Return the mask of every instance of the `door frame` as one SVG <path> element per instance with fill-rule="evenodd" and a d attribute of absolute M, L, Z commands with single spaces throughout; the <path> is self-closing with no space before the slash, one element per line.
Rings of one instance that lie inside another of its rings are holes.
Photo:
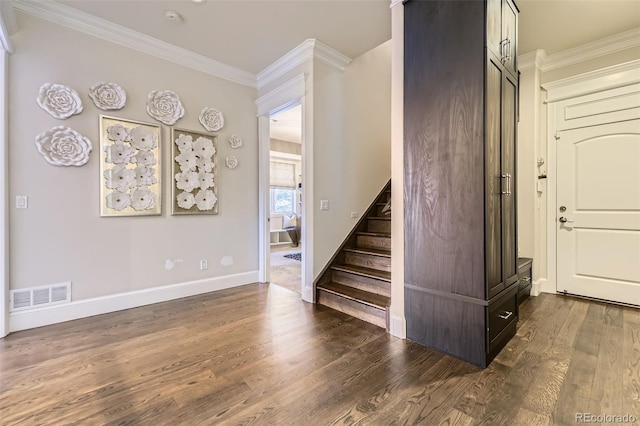
<path fill-rule="evenodd" d="M 301 149 L 302 157 L 302 216 L 301 239 L 302 262 L 301 269 L 301 295 L 303 300 L 311 303 L 315 302 L 313 283 L 313 162 L 312 94 L 307 85 L 307 78 L 306 74 L 300 74 L 287 82 L 263 95 L 256 100 L 258 111 L 259 200 L 259 282 L 266 282 L 270 281 L 270 228 L 269 224 L 270 208 L 269 186 L 270 156 L 270 116 L 296 106 L 300 105 L 302 110 L 302 145 Z"/>
<path fill-rule="evenodd" d="M 546 139 L 547 163 L 547 208 L 546 213 L 547 235 L 547 281 L 542 283 L 541 291 L 549 293 L 558 292 L 557 279 L 557 228 L 556 224 L 557 208 L 557 164 L 556 141 L 560 131 L 584 126 L 579 124 L 579 120 L 569 120 L 565 114 L 566 108 L 583 102 L 582 97 L 610 90 L 640 84 L 640 59 L 628 62 L 540 85 L 547 93 L 547 98 L 544 102 L 547 106 L 547 135 Z M 636 118 L 640 118 L 640 107 L 614 113 L 605 122 L 612 122 Z"/>
<path fill-rule="evenodd" d="M 9 189 L 8 128 L 8 52 L 0 46 L 0 84 L 3 89 L 3 96 L 0 96 L 0 176 L 1 180 L 0 187 L 0 239 L 2 242 L 0 246 L 0 286 L 0 339 L 9 333 L 9 257 L 9 212 L 10 212 Z"/>

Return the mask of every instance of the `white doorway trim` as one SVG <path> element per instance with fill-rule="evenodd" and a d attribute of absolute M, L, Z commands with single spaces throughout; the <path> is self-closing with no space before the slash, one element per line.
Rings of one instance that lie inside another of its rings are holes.
<path fill-rule="evenodd" d="M 315 299 L 315 293 L 313 285 L 313 159 L 312 96 L 306 85 L 307 75 L 301 74 L 257 99 L 258 115 L 259 171 L 259 280 L 264 283 L 270 280 L 270 236 L 269 217 L 270 213 L 269 196 L 270 140 L 269 136 L 270 116 L 296 106 L 300 105 L 302 110 L 302 216 L 301 243 L 303 256 L 301 268 L 301 294 L 303 300 L 313 303 Z"/>
<path fill-rule="evenodd" d="M 0 257 L 2 260 L 0 263 L 0 338 L 6 336 L 9 331 L 8 311 L 9 279 L 9 210 L 10 204 L 9 200 L 8 171 L 8 70 L 8 52 L 0 48 L 0 83 L 3 95 L 0 98 L 0 183 L 0 217 L 0 239 L 2 242 L 0 246 Z"/>
<path fill-rule="evenodd" d="M 640 83 L 640 60 L 636 60 L 544 84 L 541 87 L 547 91 L 547 163 L 548 167 L 547 173 L 547 280 L 541 287 L 542 292 L 557 293 L 557 242 L 556 237 L 557 195 L 557 171 L 556 138 L 557 132 L 572 127 L 565 124 L 564 115 L 561 106 L 566 101 L 570 101 L 582 96 Z"/>

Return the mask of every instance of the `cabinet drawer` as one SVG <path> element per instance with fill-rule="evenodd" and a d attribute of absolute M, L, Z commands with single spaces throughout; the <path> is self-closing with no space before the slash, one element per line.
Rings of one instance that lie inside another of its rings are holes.
<path fill-rule="evenodd" d="M 517 308 L 517 293 L 518 287 L 514 285 L 513 288 L 494 302 L 490 303 L 488 310 L 489 347 L 491 348 L 493 342 L 496 338 L 507 326 L 516 321 L 518 317 Z"/>
<path fill-rule="evenodd" d="M 518 295 L 518 304 L 520 304 L 530 296 L 531 288 L 531 284 L 528 285 L 528 286 L 524 288 L 519 290 Z"/>
<path fill-rule="evenodd" d="M 532 259 L 526 258 L 519 258 L 518 277 L 518 303 L 522 303 L 525 299 L 529 297 L 532 285 Z"/>
<path fill-rule="evenodd" d="M 519 276 L 519 289 L 521 290 L 531 285 L 531 280 L 530 269 L 528 275 Z"/>

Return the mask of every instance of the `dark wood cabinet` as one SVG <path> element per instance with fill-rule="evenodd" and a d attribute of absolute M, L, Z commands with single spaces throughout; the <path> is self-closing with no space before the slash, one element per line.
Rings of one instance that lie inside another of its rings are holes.
<path fill-rule="evenodd" d="M 518 258 L 518 304 L 522 303 L 525 300 L 530 296 L 532 285 L 532 258 Z"/>
<path fill-rule="evenodd" d="M 488 299 L 492 298 L 517 280 L 517 263 L 515 197 L 515 183 L 516 173 L 515 169 L 516 125 L 517 81 L 504 68 L 498 59 L 491 51 L 487 53 L 486 87 L 485 98 L 486 106 L 485 161 L 487 237 L 486 243 Z"/>
<path fill-rule="evenodd" d="M 502 12 L 503 42 L 503 62 L 506 68 L 514 77 L 517 76 L 517 47 L 518 29 L 517 22 L 518 10 L 515 4 L 512 0 L 504 0 L 503 5 Z"/>
<path fill-rule="evenodd" d="M 516 331 L 518 277 L 516 233 L 516 126 L 518 83 L 515 59 L 511 64 L 505 56 L 504 32 L 517 31 L 517 14 L 513 16 L 514 22 L 507 24 L 505 8 L 518 12 L 511 0 L 465 1 L 443 1 L 418 0 L 405 3 L 404 169 L 405 233 L 405 312 L 408 338 L 481 366 L 486 366 Z M 511 48 L 515 55 L 517 47 L 514 37 Z"/>
<path fill-rule="evenodd" d="M 486 5 L 487 26 L 486 27 L 486 42 L 487 48 L 495 54 L 508 72 L 517 78 L 517 50 L 518 28 L 518 8 L 512 0 L 487 0 Z"/>

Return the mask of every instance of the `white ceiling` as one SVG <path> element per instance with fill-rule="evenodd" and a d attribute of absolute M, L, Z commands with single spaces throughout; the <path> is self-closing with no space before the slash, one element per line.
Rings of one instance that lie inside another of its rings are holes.
<path fill-rule="evenodd" d="M 311 0 L 283 1 L 263 0 L 255 1 L 233 0 L 209 0 L 199 4 L 189 0 L 173 1 L 145 0 L 130 1 L 116 0 L 66 0 L 58 2 L 82 11 L 113 22 L 254 74 L 259 72 L 307 39 L 314 38 L 352 58 L 356 57 L 391 38 L 390 4 L 388 0 Z M 182 23 L 170 22 L 165 19 L 167 9 L 177 12 L 184 18 Z"/>
<path fill-rule="evenodd" d="M 524 54 L 542 48 L 549 55 L 583 44 L 626 31 L 640 26 L 640 0 L 515 0 L 520 10 L 519 21 L 519 53 Z"/>

